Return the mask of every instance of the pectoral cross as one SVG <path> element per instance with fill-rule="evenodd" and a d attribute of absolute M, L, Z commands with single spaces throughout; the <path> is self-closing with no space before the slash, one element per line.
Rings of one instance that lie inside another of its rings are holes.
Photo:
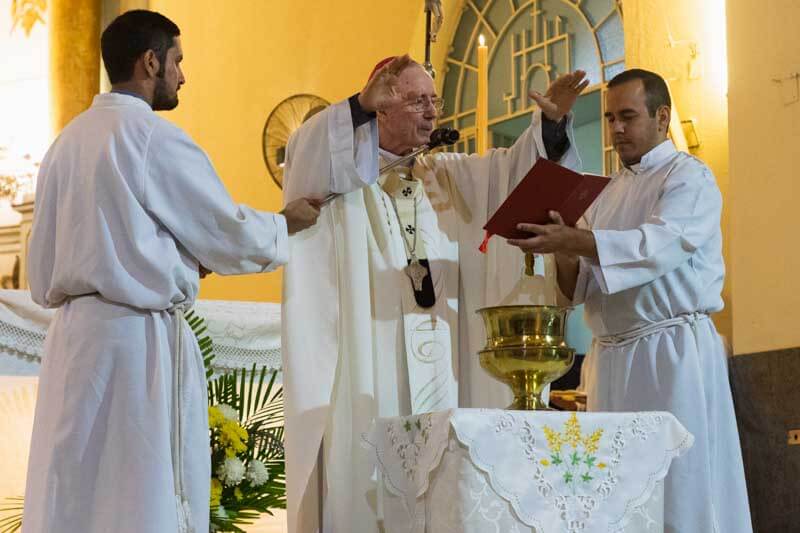
<path fill-rule="evenodd" d="M 422 283 L 427 273 L 427 269 L 419 263 L 421 262 L 413 254 L 411 261 L 405 269 L 406 273 L 411 279 L 414 291 L 422 291 Z"/>

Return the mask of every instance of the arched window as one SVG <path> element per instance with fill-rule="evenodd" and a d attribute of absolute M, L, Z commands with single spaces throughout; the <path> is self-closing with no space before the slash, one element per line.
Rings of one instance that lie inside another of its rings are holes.
<path fill-rule="evenodd" d="M 440 125 L 460 129 L 463 139 L 453 150 L 473 152 L 475 147 L 475 119 L 477 88 L 477 49 L 479 35 L 484 35 L 489 51 L 489 142 L 492 147 L 509 146 L 527 127 L 534 104 L 527 96 L 529 88 L 544 92 L 550 82 L 561 74 L 578 69 L 586 70 L 591 84 L 574 107 L 576 140 L 586 172 L 609 173 L 617 168 L 618 163 L 609 142 L 604 138 L 603 117 L 603 93 L 607 81 L 624 69 L 624 45 L 621 6 L 619 0 L 465 0 L 447 59 L 442 95 L 445 101 L 445 115 L 439 121 Z"/>

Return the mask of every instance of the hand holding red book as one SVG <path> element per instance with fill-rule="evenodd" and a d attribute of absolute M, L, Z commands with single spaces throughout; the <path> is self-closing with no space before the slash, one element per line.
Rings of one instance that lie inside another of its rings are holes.
<path fill-rule="evenodd" d="M 611 180 L 607 177 L 590 174 L 580 174 L 543 158 L 539 158 L 529 172 L 516 187 L 485 225 L 486 238 L 481 246 L 481 251 L 485 252 L 488 239 L 493 235 L 499 235 L 507 239 L 517 239 L 530 238 L 530 234 L 516 229 L 519 223 L 529 223 L 545 225 L 551 223 L 549 211 L 558 211 L 567 225 L 573 227 L 587 209 Z"/>

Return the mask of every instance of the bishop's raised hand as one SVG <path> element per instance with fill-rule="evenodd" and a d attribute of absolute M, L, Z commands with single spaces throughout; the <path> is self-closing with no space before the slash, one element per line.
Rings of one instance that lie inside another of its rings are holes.
<path fill-rule="evenodd" d="M 580 69 L 572 73 L 565 74 L 557 78 L 548 88 L 547 92 L 543 95 L 536 91 L 530 91 L 529 95 L 539 106 L 542 110 L 543 114 L 549 119 L 555 121 L 560 121 L 571 109 L 580 93 L 589 85 L 589 81 L 586 77 L 586 73 Z"/>

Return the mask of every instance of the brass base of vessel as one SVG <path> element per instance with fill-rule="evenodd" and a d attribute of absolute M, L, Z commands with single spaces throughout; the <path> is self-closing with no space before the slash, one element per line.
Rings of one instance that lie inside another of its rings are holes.
<path fill-rule="evenodd" d="M 515 400 L 506 408 L 517 410 L 530 410 L 549 409 L 540 396 L 545 386 L 567 373 L 574 362 L 574 350 L 564 347 L 510 347 L 480 351 L 480 366 L 491 375 L 511 388 Z"/>

